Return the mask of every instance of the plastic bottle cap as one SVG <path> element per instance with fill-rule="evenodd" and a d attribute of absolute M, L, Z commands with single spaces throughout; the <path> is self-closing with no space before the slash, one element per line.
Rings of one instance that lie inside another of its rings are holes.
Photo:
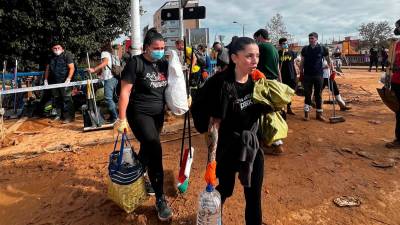
<path fill-rule="evenodd" d="M 208 184 L 206 188 L 206 191 L 209 192 L 213 192 L 214 190 L 214 189 L 213 185 L 209 184 Z"/>

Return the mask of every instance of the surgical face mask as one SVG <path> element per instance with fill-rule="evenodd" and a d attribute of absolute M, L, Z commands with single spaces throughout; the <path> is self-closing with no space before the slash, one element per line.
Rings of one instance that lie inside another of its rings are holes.
<path fill-rule="evenodd" d="M 400 27 L 396 27 L 398 28 L 395 28 L 394 33 L 396 35 L 400 35 Z"/>
<path fill-rule="evenodd" d="M 63 51 L 61 50 L 53 50 L 53 52 L 56 56 L 60 56 L 58 55 L 62 54 Z"/>
<path fill-rule="evenodd" d="M 164 50 L 153 50 L 151 53 L 151 57 L 156 60 L 160 60 L 164 55 Z"/>
<path fill-rule="evenodd" d="M 288 49 L 288 47 L 289 47 L 287 43 L 286 43 L 282 45 L 283 50 L 284 49 Z"/>

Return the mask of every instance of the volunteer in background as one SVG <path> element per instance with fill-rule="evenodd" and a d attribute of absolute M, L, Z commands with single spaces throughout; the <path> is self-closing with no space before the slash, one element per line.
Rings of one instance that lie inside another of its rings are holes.
<path fill-rule="evenodd" d="M 332 95 L 334 95 L 336 101 L 340 107 L 340 110 L 343 111 L 349 110 L 352 108 L 349 106 L 347 106 L 345 102 L 342 98 L 339 92 L 339 90 L 335 80 L 333 76 L 331 80 L 331 71 L 328 64 L 326 60 L 324 58 L 323 63 L 323 79 L 324 77 L 323 85 L 322 89 L 323 89 L 328 86 L 328 90 L 331 91 Z M 330 79 L 330 81 L 327 80 Z"/>
<path fill-rule="evenodd" d="M 297 76 L 294 61 L 297 57 L 295 52 L 294 52 L 290 49 L 289 48 L 288 42 L 286 38 L 280 38 L 279 40 L 279 44 L 281 49 L 278 51 L 280 68 L 282 78 L 282 82 L 290 87 L 294 90 L 295 90 L 297 83 L 296 85 Z M 287 106 L 287 114 L 294 115 L 295 115 L 291 108 L 291 104 L 290 102 Z"/>
<path fill-rule="evenodd" d="M 321 97 L 323 82 L 323 58 L 325 58 L 330 68 L 332 69 L 332 65 L 329 57 L 329 53 L 327 48 L 322 46 L 318 43 L 318 34 L 314 32 L 309 34 L 309 45 L 304 47 L 301 52 L 300 75 L 300 81 L 302 81 L 304 88 L 305 99 L 304 112 L 304 120 L 306 121 L 310 120 L 309 113 L 311 109 L 312 99 L 311 101 L 311 96 L 314 91 L 316 106 L 316 119 L 323 122 L 327 122 L 327 119 L 323 116 L 322 101 L 322 95 Z"/>
<path fill-rule="evenodd" d="M 96 73 L 101 70 L 100 78 L 104 83 L 104 97 L 110 114 L 109 121 L 111 123 L 115 123 L 118 117 L 115 101 L 114 103 L 114 97 L 116 94 L 116 89 L 118 81 L 113 75 L 111 71 L 112 66 L 113 62 L 113 56 L 112 54 L 113 50 L 110 42 L 106 42 L 101 48 L 101 58 L 102 62 L 98 65 L 92 68 L 88 69 L 88 72 L 92 73 Z"/>
<path fill-rule="evenodd" d="M 44 76 L 44 85 L 53 84 L 57 84 L 62 83 L 69 84 L 73 77 L 75 69 L 74 65 L 73 56 L 70 52 L 66 52 L 63 45 L 58 42 L 54 42 L 51 49 L 53 53 L 46 68 Z M 73 104 L 72 95 L 72 87 L 64 87 L 60 88 L 52 89 L 52 94 L 55 99 L 55 103 L 57 111 L 57 115 L 55 120 L 64 119 L 63 123 L 68 123 L 72 122 L 75 118 L 75 112 Z"/>

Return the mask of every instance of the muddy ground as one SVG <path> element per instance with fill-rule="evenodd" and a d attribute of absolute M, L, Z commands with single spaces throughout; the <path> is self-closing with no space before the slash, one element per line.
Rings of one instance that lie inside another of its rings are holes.
<path fill-rule="evenodd" d="M 308 225 L 312 224 L 325 225 L 369 224 L 400 225 L 400 171 L 398 165 L 400 161 L 400 150 L 389 150 L 384 147 L 385 143 L 391 140 L 394 134 L 394 115 L 380 100 L 375 88 L 382 86 L 378 83 L 379 73 L 371 73 L 360 70 L 347 70 L 345 77 L 337 78 L 343 97 L 350 102 L 353 108 L 350 112 L 337 112 L 346 118 L 346 122 L 338 124 L 324 124 L 315 120 L 315 110 L 312 114 L 312 120 L 308 122 L 302 121 L 302 97 L 294 97 L 294 110 L 298 115 L 288 117 L 289 135 L 285 142 L 285 153 L 280 156 L 265 156 L 265 176 L 263 190 L 263 223 L 270 225 Z M 112 139 L 112 131 L 103 131 L 81 134 L 79 121 L 67 126 L 51 123 L 46 119 L 27 121 L 10 137 L 19 139 L 17 145 L 0 149 L 0 225 L 23 224 L 108 224 L 165 224 L 157 221 L 153 197 L 131 214 L 127 214 L 107 198 L 107 171 L 108 155 L 112 149 L 112 144 L 105 144 L 88 147 L 79 147 L 79 143 Z M 191 179 L 188 192 L 183 195 L 177 193 L 175 186 L 178 170 L 180 143 L 180 131 L 170 131 L 163 136 L 163 152 L 165 175 L 165 189 L 168 201 L 174 212 L 173 224 L 195 224 L 198 195 L 205 187 L 203 176 L 205 167 L 207 152 L 203 137 L 199 135 L 193 136 L 193 144 L 196 150 Z M 233 197 L 229 198 L 224 206 L 223 220 L 226 225 L 244 224 L 244 198 L 242 186 L 237 181 Z M 332 200 L 341 196 L 353 196 L 362 200 L 359 207 L 337 207 Z M 53 148 L 64 143 L 71 144 L 73 148 Z M 325 114 L 331 115 L 331 105 L 324 105 Z M 388 168 L 373 167 L 374 162 L 378 164 L 387 164 Z M 16 121 L 8 121 L 8 127 Z M 54 146 L 45 151 L 47 146 Z M 327 98 L 326 90 L 323 97 Z"/>

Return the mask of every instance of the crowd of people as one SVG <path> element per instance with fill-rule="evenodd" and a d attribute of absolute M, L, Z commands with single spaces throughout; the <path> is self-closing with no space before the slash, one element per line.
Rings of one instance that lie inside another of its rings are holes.
<path fill-rule="evenodd" d="M 209 52 L 207 46 L 202 45 L 195 47 L 185 46 L 182 40 L 176 41 L 176 50 L 181 60 L 182 65 L 186 65 L 190 72 L 189 83 L 192 95 L 196 95 L 196 90 L 204 85 L 208 88 L 210 118 L 207 139 L 209 154 L 205 180 L 220 192 L 222 203 L 233 194 L 236 174 L 242 170 L 239 158 L 242 149 L 241 134 L 254 135 L 253 129 L 261 115 L 270 109 L 262 107 L 251 99 L 256 80 L 250 75 L 256 70 L 260 71 L 267 80 L 275 80 L 297 90 L 300 81 L 304 91 L 304 121 L 310 121 L 312 108 L 316 110 L 316 120 L 323 122 L 328 122 L 323 113 L 322 91 L 327 85 L 342 111 L 351 109 L 341 97 L 338 86 L 331 74 L 335 69 L 328 49 L 318 42 L 318 35 L 315 31 L 308 35 L 309 44 L 303 47 L 300 53 L 299 67 L 296 62 L 299 57 L 290 47 L 287 37 L 282 37 L 275 46 L 266 29 L 259 29 L 254 33 L 253 38 L 243 37 L 234 37 L 229 45 L 225 46 L 217 41 L 211 46 L 215 54 Z M 165 51 L 165 42 L 163 36 L 154 29 L 150 29 L 144 39 L 142 55 L 134 56 L 128 51 L 120 60 L 112 54 L 113 50 L 110 42 L 105 43 L 101 49 L 101 63 L 86 70 L 90 73 L 97 74 L 104 86 L 104 95 L 109 115 L 109 122 L 114 123 L 121 133 L 130 128 L 140 144 L 139 159 L 147 170 L 149 181 L 149 191 L 155 193 L 158 218 L 163 221 L 171 219 L 173 213 L 165 197 L 163 188 L 164 174 L 162 159 L 162 146 L 160 140 L 160 132 L 164 122 L 165 102 L 164 92 L 168 84 L 168 51 Z M 243 187 L 246 201 L 245 218 L 247 224 L 255 225 L 262 224 L 262 207 L 261 194 L 264 170 L 264 154 L 256 148 L 251 162 L 252 170 L 247 175 L 251 177 L 251 182 Z M 75 68 L 72 55 L 64 50 L 62 44 L 54 43 L 52 47 L 53 54 L 46 69 L 44 80 L 44 84 L 69 83 L 73 78 Z M 73 121 L 74 116 L 71 87 L 55 89 L 52 91 L 58 111 L 56 118 L 69 122 Z M 272 143 L 273 154 L 283 153 L 283 139 Z M 111 71 L 116 59 L 124 67 L 119 77 Z M 285 109 L 278 110 L 284 115 L 296 115 L 289 102 Z M 373 46 L 371 50 L 371 67 L 378 55 Z M 332 56 L 336 60 L 341 56 L 336 49 Z M 390 147 L 400 146 L 397 138 Z M 211 59 L 216 60 L 216 69 L 211 66 Z M 398 84 L 395 79 L 392 86 L 396 92 Z M 396 125 L 396 138 L 400 129 Z M 396 24 L 398 30 L 400 25 L 398 20 Z M 398 112 L 396 118 L 399 125 Z"/>

